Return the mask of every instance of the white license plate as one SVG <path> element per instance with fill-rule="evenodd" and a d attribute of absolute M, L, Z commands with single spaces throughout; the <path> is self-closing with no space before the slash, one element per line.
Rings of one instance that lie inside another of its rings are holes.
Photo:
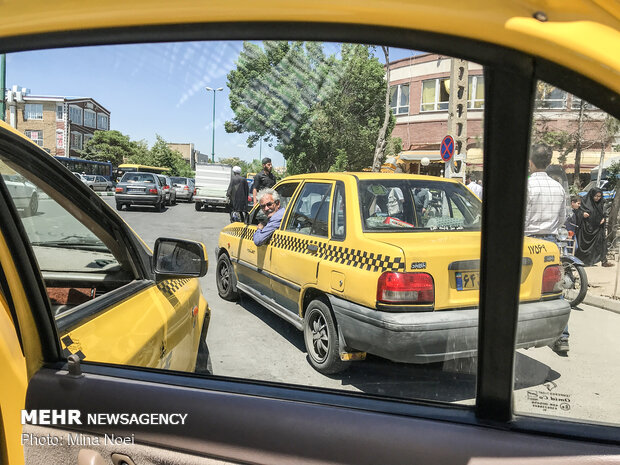
<path fill-rule="evenodd" d="M 479 276 L 479 272 L 455 272 L 456 287 L 458 291 L 467 290 L 475 290 L 479 289 L 479 283 L 480 281 Z"/>

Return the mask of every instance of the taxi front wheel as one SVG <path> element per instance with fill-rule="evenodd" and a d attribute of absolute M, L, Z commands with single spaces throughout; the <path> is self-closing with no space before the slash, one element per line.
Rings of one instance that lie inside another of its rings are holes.
<path fill-rule="evenodd" d="M 325 374 L 334 374 L 342 371 L 349 367 L 349 363 L 345 362 L 340 359 L 338 334 L 334 320 L 330 309 L 326 303 L 318 299 L 312 301 L 307 308 L 304 319 L 304 339 L 310 363 L 319 372 Z"/>
<path fill-rule="evenodd" d="M 216 280 L 219 296 L 226 300 L 231 301 L 238 299 L 238 293 L 236 287 L 236 282 L 233 267 L 227 254 L 224 253 L 219 256 L 216 269 Z"/>

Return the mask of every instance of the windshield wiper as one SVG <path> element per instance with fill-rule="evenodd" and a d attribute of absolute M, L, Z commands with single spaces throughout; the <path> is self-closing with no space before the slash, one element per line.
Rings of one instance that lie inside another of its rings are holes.
<path fill-rule="evenodd" d="M 87 250 L 106 251 L 108 250 L 104 243 L 98 239 L 91 236 L 70 235 L 56 240 L 44 241 L 35 241 L 31 243 L 34 246 L 69 248 L 83 249 Z"/>

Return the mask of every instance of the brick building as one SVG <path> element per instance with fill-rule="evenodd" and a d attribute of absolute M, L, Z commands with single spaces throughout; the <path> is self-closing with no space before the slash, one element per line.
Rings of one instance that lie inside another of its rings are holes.
<path fill-rule="evenodd" d="M 402 138 L 403 151 L 400 156 L 401 168 L 410 173 L 426 172 L 437 175 L 442 174 L 443 164 L 440 159 L 439 148 L 442 138 L 447 135 L 451 57 L 426 53 L 390 62 L 391 107 L 397 121 L 392 136 Z M 539 82 L 537 93 L 535 117 L 537 130 L 554 131 L 562 130 L 574 134 L 578 129 L 581 100 L 558 88 Z M 468 64 L 467 129 L 466 159 L 469 171 L 482 169 L 482 154 L 484 115 L 484 79 L 482 66 L 472 62 Z M 601 149 L 601 129 L 606 113 L 584 102 L 582 117 L 582 173 L 598 165 Z M 574 171 L 575 152 L 568 154 L 564 167 L 569 174 Z M 613 145 L 620 142 L 618 138 L 605 146 L 608 157 Z M 424 170 L 419 163 L 422 158 L 430 160 L 430 166 Z M 556 152 L 553 160 L 557 163 L 560 153 Z"/>
<path fill-rule="evenodd" d="M 110 130 L 110 111 L 105 108 L 92 98 L 84 98 L 34 95 L 30 93 L 28 89 L 14 86 L 6 91 L 6 96 L 7 109 L 5 119 L 10 125 L 26 135 L 51 155 L 79 157 L 77 150 L 81 150 L 96 130 Z"/>

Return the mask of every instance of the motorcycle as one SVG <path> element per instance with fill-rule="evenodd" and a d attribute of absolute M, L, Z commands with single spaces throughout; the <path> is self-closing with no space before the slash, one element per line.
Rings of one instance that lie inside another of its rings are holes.
<path fill-rule="evenodd" d="M 564 228 L 560 228 L 557 235 L 557 243 L 561 256 L 560 258 L 564 273 L 563 280 L 563 293 L 564 299 L 568 301 L 572 307 L 578 306 L 584 299 L 586 295 L 588 287 L 588 279 L 584 268 L 585 264 L 573 255 L 574 251 L 574 240 L 569 237 L 568 231 Z"/>

